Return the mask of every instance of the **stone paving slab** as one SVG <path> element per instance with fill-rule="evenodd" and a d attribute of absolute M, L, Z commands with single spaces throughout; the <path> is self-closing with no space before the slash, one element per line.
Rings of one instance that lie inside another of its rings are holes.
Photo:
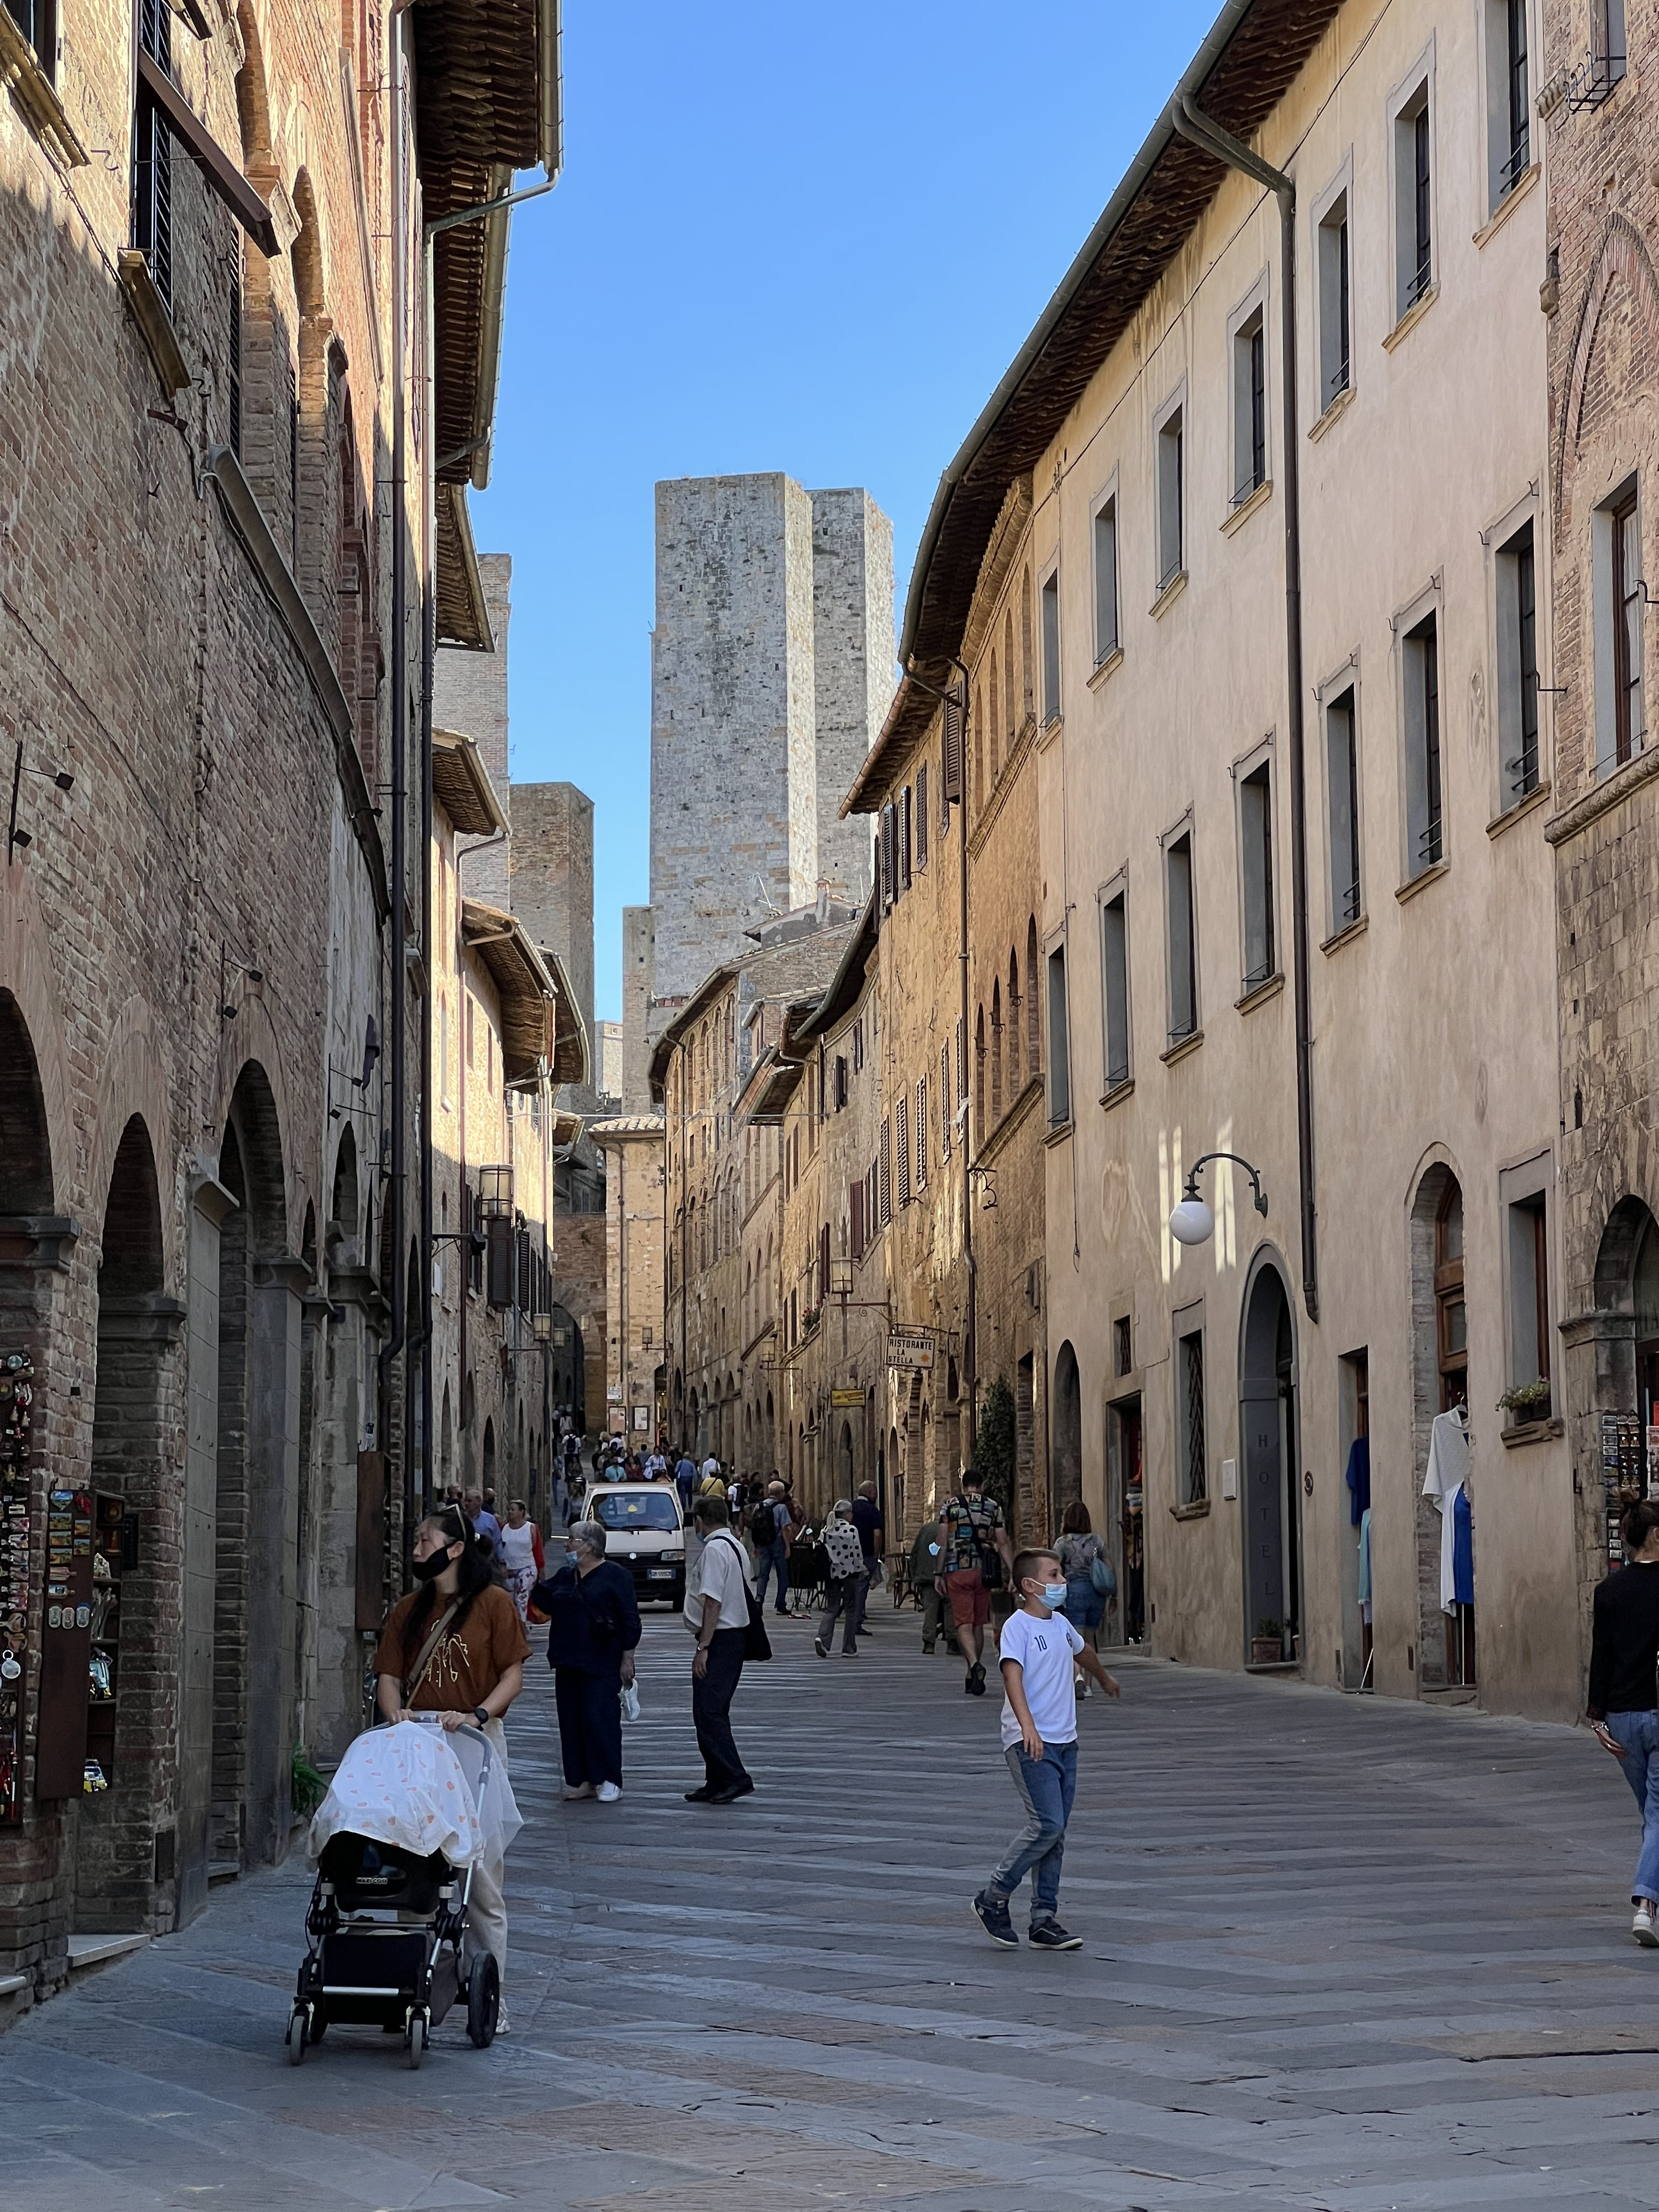
<path fill-rule="evenodd" d="M 514 2034 L 479 2055 L 453 2014 L 416 2075 L 388 2038 L 338 2030 L 295 2071 L 281 2047 L 310 1881 L 302 1862 L 220 1888 L 194 1927 L 85 1978 L 0 2043 L 0 2205 L 7 2212 L 441 2212 L 531 2203 L 556 2212 L 1616 2212 L 1659 2205 L 1659 1957 L 1630 1945 L 1626 1897 L 1638 1823 L 1619 1771 L 1582 1734 L 1123 1659 L 1124 1703 L 1088 1702 L 1061 1913 L 1086 1942 L 1079 1954 L 997 1954 L 971 1921 L 968 1904 L 1018 1818 L 996 1744 L 996 1698 L 964 1699 L 954 1666 L 921 1656 L 915 1618 L 883 1613 L 858 1660 L 817 1662 L 805 1626 L 777 1625 L 775 1663 L 749 1673 L 735 1717 L 758 1792 L 730 1809 L 686 1806 L 694 1761 L 684 1633 L 673 1619 L 649 1620 L 622 1804 L 562 1803 L 550 1681 L 538 1667 L 511 1723 L 514 1780 L 527 1823 L 508 1866 Z"/>

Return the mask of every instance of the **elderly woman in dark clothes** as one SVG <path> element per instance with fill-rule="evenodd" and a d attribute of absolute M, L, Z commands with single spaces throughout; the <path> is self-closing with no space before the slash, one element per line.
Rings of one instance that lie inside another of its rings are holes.
<path fill-rule="evenodd" d="M 621 1692 L 635 1680 L 634 1651 L 641 1638 L 641 1626 L 631 1577 L 627 1569 L 605 1559 L 606 1530 L 597 1522 L 578 1522 L 568 1533 L 565 1566 L 534 1588 L 531 1602 L 548 1618 L 548 1657 L 554 1672 L 567 1798 L 615 1802 L 622 1793 Z"/>

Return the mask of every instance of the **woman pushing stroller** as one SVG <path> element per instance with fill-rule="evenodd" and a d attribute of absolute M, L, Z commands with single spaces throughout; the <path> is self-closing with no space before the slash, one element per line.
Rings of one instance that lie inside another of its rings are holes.
<path fill-rule="evenodd" d="M 529 1640 L 511 1596 L 494 1579 L 495 1554 L 489 1540 L 477 1538 L 458 1506 L 446 1506 L 425 1517 L 416 1531 L 412 1554 L 417 1588 L 392 1608 L 375 1654 L 378 1710 L 392 1723 L 420 1713 L 437 1713 L 447 1729 L 477 1725 L 489 1735 L 505 1771 L 506 1746 L 502 1717 L 523 1686 L 523 1662 L 530 1654 Z M 504 1982 L 507 1931 L 501 1856 L 480 1858 L 472 1871 L 468 1930 L 476 1935 L 478 1948 L 493 1954 Z M 507 2008 L 501 2002 L 495 2033 L 507 2033 Z"/>

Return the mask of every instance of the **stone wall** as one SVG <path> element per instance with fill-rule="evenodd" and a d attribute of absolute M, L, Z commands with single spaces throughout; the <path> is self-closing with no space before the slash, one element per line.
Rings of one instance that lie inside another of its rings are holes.
<path fill-rule="evenodd" d="M 508 664 L 512 563 L 509 555 L 479 555 L 478 568 L 495 649 L 488 654 L 453 646 L 439 647 L 434 656 L 433 708 L 434 726 L 472 738 L 477 744 L 510 830 L 513 825 L 509 750 Z M 511 867 L 507 844 L 480 852 L 466 866 L 467 896 L 506 910 L 511 908 Z"/>

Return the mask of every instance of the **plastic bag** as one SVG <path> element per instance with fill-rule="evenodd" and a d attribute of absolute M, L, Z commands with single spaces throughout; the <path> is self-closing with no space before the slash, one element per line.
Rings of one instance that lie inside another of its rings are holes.
<path fill-rule="evenodd" d="M 620 1690 L 621 1718 L 625 1722 L 637 1721 L 641 1717 L 641 1707 L 637 1685 L 629 1683 Z"/>

